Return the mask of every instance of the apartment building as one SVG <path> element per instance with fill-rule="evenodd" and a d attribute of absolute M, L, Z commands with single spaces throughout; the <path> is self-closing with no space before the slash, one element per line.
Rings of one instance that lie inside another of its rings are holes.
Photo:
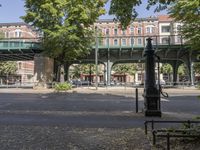
<path fill-rule="evenodd" d="M 98 20 L 95 24 L 95 26 L 97 26 L 99 34 L 97 35 L 105 37 L 109 37 L 110 38 L 105 38 L 99 41 L 100 46 L 101 45 L 124 46 L 139 45 L 137 46 L 144 45 L 146 41 L 145 36 L 149 36 L 153 37 L 158 35 L 158 19 L 155 17 L 150 17 L 148 18 L 139 18 L 131 22 L 129 26 L 128 25 L 126 29 L 122 29 L 119 22 L 112 21 L 114 20 L 112 19 L 108 19 Z"/>
<path fill-rule="evenodd" d="M 154 44 L 160 44 L 179 43 L 183 42 L 180 37 L 179 34 L 182 24 L 175 21 L 167 15 L 164 15 L 156 17 L 139 18 L 131 22 L 129 26 L 125 29 L 121 29 L 120 23 L 112 19 L 107 19 L 99 20 L 94 24 L 98 29 L 98 36 L 104 38 L 99 38 L 99 45 L 116 46 L 144 46 L 146 43 L 146 38 L 150 37 L 153 39 L 152 42 Z M 0 31 L 4 36 L 4 38 L 13 40 L 17 38 L 24 40 L 32 39 L 33 38 L 37 38 L 40 36 L 36 30 L 29 25 L 25 23 L 0 23 Z M 17 63 L 18 69 L 17 73 L 21 78 L 21 82 L 33 82 L 33 75 L 34 61 L 18 61 Z M 139 70 L 134 77 L 131 77 L 127 74 L 123 75 L 119 75 L 113 72 L 112 73 L 112 79 L 117 80 L 123 82 L 137 82 L 142 83 L 144 80 L 144 66 L 139 62 Z"/>
<path fill-rule="evenodd" d="M 37 31 L 34 28 L 27 24 L 22 22 L 18 22 L 20 23 L 0 23 L 0 30 L 1 36 L 7 40 L 11 40 L 20 39 L 23 41 L 31 41 L 35 39 L 35 41 L 38 36 L 39 38 L 39 35 Z M 34 62 L 32 61 L 17 61 L 17 71 L 15 76 L 11 77 L 8 78 L 9 82 L 14 83 L 12 82 L 19 81 L 22 83 L 33 82 L 34 64 Z M 4 44 L 8 44 L 6 43 L 1 43 Z"/>

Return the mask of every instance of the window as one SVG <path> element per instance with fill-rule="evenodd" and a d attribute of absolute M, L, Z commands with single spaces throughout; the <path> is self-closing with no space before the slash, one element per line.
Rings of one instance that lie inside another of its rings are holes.
<path fill-rule="evenodd" d="M 138 29 L 138 34 L 142 34 L 142 28 L 140 26 Z"/>
<path fill-rule="evenodd" d="M 180 31 L 181 29 L 181 25 L 177 25 L 177 31 Z"/>
<path fill-rule="evenodd" d="M 18 32 L 15 32 L 15 37 L 18 37 Z"/>
<path fill-rule="evenodd" d="M 21 31 L 20 33 L 19 31 L 18 36 L 21 37 L 22 33 Z"/>
<path fill-rule="evenodd" d="M 106 35 L 109 35 L 109 29 L 106 29 Z"/>
<path fill-rule="evenodd" d="M 133 34 L 134 32 L 134 27 L 132 25 L 130 28 L 130 33 Z"/>
<path fill-rule="evenodd" d="M 152 33 L 155 33 L 155 27 L 152 27 Z"/>
<path fill-rule="evenodd" d="M 142 81 L 142 74 L 140 73 L 138 73 L 138 81 Z"/>
<path fill-rule="evenodd" d="M 114 34 L 117 35 L 118 33 L 118 29 L 115 28 L 114 30 Z"/>
<path fill-rule="evenodd" d="M 142 39 L 140 37 L 138 40 L 138 45 L 141 45 L 142 43 Z"/>
<path fill-rule="evenodd" d="M 17 30 L 16 32 L 15 30 L 15 37 L 21 37 L 22 34 L 21 31 Z"/>
<path fill-rule="evenodd" d="M 132 37 L 130 40 L 130 44 L 133 45 L 134 45 L 134 39 Z"/>
<path fill-rule="evenodd" d="M 151 33 L 151 27 L 147 27 L 146 29 L 146 33 Z"/>
<path fill-rule="evenodd" d="M 9 38 L 9 32 L 5 32 L 5 38 Z"/>
<path fill-rule="evenodd" d="M 126 46 L 126 39 L 122 39 L 122 46 Z"/>
<path fill-rule="evenodd" d="M 126 30 L 122 30 L 122 34 L 125 35 L 126 34 Z"/>
<path fill-rule="evenodd" d="M 146 33 L 154 33 L 155 32 L 155 28 L 152 26 L 150 27 L 146 27 Z"/>
<path fill-rule="evenodd" d="M 177 43 L 181 43 L 181 36 L 177 36 Z"/>
<path fill-rule="evenodd" d="M 18 67 L 18 69 L 22 69 L 22 64 L 23 63 L 19 62 Z"/>
<path fill-rule="evenodd" d="M 169 40 L 166 36 L 165 38 L 162 38 L 162 44 L 168 44 Z"/>
<path fill-rule="evenodd" d="M 161 28 L 161 32 L 170 32 L 170 26 L 162 26 Z"/>
<path fill-rule="evenodd" d="M 106 41 L 106 45 L 109 45 L 109 38 L 107 38 Z"/>
<path fill-rule="evenodd" d="M 114 45 L 118 45 L 118 40 L 116 39 L 114 39 Z"/>

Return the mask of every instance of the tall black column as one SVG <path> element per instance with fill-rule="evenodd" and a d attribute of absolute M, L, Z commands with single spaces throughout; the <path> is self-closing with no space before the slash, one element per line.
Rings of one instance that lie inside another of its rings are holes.
<path fill-rule="evenodd" d="M 65 62 L 64 67 L 64 81 L 69 81 L 69 68 L 70 66 L 69 62 Z"/>
<path fill-rule="evenodd" d="M 144 55 L 145 57 L 145 78 L 144 91 L 145 109 L 145 116 L 161 116 L 160 103 L 160 93 L 156 85 L 155 74 L 155 60 L 154 51 L 152 47 L 151 38 L 148 38 L 147 40 L 147 44 Z"/>
<path fill-rule="evenodd" d="M 179 64 L 178 60 L 174 60 L 172 64 L 173 72 L 173 85 L 177 85 L 177 78 L 178 72 L 178 68 L 180 64 Z"/>

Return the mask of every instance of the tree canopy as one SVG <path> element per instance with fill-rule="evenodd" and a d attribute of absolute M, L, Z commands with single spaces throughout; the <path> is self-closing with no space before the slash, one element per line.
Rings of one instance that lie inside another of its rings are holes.
<path fill-rule="evenodd" d="M 113 66 L 113 71 L 118 74 L 123 74 L 127 73 L 131 75 L 134 75 L 136 73 L 137 69 L 136 65 L 134 64 L 117 64 Z"/>
<path fill-rule="evenodd" d="M 142 2 L 142 0 L 111 0 L 111 4 L 109 14 L 117 16 L 116 17 L 116 19 L 120 21 L 122 26 L 122 28 L 126 28 L 126 26 L 128 26 L 131 20 L 134 20 L 138 15 L 137 11 L 136 11 L 135 7 L 140 5 Z M 150 9 L 151 6 L 155 6 L 156 4 L 156 8 L 155 11 L 159 11 L 168 8 L 166 7 L 176 1 L 174 0 L 148 0 L 148 5 L 147 3 L 146 9 Z"/>
<path fill-rule="evenodd" d="M 104 8 L 105 1 L 103 0 L 53 0 L 25 0 L 26 15 L 21 18 L 26 22 L 31 24 L 43 32 L 44 35 L 43 40 L 43 45 L 44 49 L 49 56 L 55 58 L 63 63 L 64 61 L 68 61 L 73 60 L 88 53 L 91 48 L 93 29 L 89 27 L 94 23 L 99 16 L 105 12 Z"/>
<path fill-rule="evenodd" d="M 175 18 L 176 21 L 179 21 L 183 23 L 184 24 L 181 29 L 181 32 L 184 36 L 193 47 L 193 49 L 199 49 L 200 47 L 200 29 L 199 31 L 200 25 L 200 1 L 198 0 L 180 0 L 175 2 L 170 9 L 170 11 L 171 17 Z"/>
<path fill-rule="evenodd" d="M 195 74 L 200 74 L 200 62 L 195 62 L 194 64 L 194 68 Z"/>
<path fill-rule="evenodd" d="M 173 69 L 171 65 L 166 63 L 167 64 L 163 64 L 161 67 L 161 73 L 170 74 L 173 72 Z"/>
<path fill-rule="evenodd" d="M 0 62 L 0 75 L 5 75 L 16 74 L 17 68 L 17 63 L 13 61 L 8 61 L 4 62 Z"/>
<path fill-rule="evenodd" d="M 177 21 L 181 21 L 184 25 L 182 28 L 181 34 L 183 35 L 192 46 L 192 49 L 199 49 L 200 47 L 200 29 L 199 31 L 200 25 L 200 1 L 198 0 L 148 0 L 148 3 L 146 7 L 148 9 L 152 6 L 156 6 L 156 7 L 155 11 L 159 11 L 164 9 L 169 8 L 169 12 L 170 16 L 174 18 Z M 126 28 L 129 24 L 131 20 L 136 18 L 138 14 L 136 11 L 135 6 L 139 6 L 142 2 L 142 0 L 111 0 L 111 5 L 109 13 L 116 16 L 116 20 L 117 19 L 121 22 L 122 28 Z"/>
<path fill-rule="evenodd" d="M 72 76 L 74 78 L 79 78 L 81 74 L 90 74 L 90 70 L 92 75 L 93 74 L 95 73 L 95 65 L 93 64 L 76 64 L 71 66 L 73 67 L 70 69 L 70 76 Z"/>

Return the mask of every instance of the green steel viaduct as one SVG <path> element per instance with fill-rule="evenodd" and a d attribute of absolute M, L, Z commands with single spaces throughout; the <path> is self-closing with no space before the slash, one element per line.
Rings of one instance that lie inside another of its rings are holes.
<path fill-rule="evenodd" d="M 105 68 L 105 78 L 107 85 L 110 85 L 111 77 L 111 69 L 114 64 L 121 63 L 143 63 L 144 59 L 143 55 L 147 37 L 131 36 L 122 36 L 116 37 L 99 37 L 99 39 L 106 41 L 108 38 L 107 42 L 102 43 L 102 42 L 97 43 L 97 47 L 93 46 L 90 54 L 83 58 L 80 58 L 79 61 L 68 62 L 68 69 L 70 65 L 76 63 L 95 63 L 95 55 L 96 53 L 98 63 L 104 64 Z M 34 71 L 36 75 L 35 79 L 39 82 L 52 82 L 52 75 L 54 72 L 53 68 L 54 64 L 50 59 L 42 55 L 41 43 L 39 39 L 21 39 L 16 38 L 12 39 L 4 39 L 0 40 L 0 61 L 16 61 L 35 60 L 35 66 Z M 160 40 L 161 36 L 150 37 L 153 39 L 153 48 L 155 52 L 160 58 L 160 63 L 168 63 L 172 65 L 173 71 L 173 82 L 176 83 L 177 81 L 177 74 L 178 68 L 180 64 L 185 63 L 188 69 L 188 73 L 191 84 L 195 83 L 194 82 L 193 77 L 193 62 L 200 62 L 200 50 L 193 50 L 181 40 L 179 43 L 175 42 L 174 41 L 175 36 L 169 36 L 168 42 L 162 43 Z M 142 38 L 143 40 L 142 44 L 136 44 L 132 42 L 128 44 L 122 42 L 122 38 L 132 41 L 136 40 L 138 38 Z M 115 39 L 117 38 L 120 42 L 115 44 L 108 42 Z"/>

